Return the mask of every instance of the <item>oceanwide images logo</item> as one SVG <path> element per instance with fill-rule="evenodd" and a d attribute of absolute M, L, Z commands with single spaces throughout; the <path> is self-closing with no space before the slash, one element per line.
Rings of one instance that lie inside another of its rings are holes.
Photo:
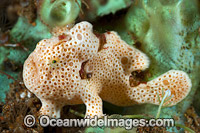
<path fill-rule="evenodd" d="M 134 127 L 154 126 L 163 127 L 170 127 L 174 126 L 174 119 L 133 119 L 128 119 L 130 118 L 124 119 L 111 119 L 106 116 L 102 117 L 104 118 L 99 118 L 96 116 L 94 116 L 94 118 L 89 117 L 91 116 L 86 116 L 86 118 L 82 119 L 59 119 L 51 118 L 48 116 L 44 115 L 39 118 L 39 122 L 42 127 L 52 126 L 53 127 L 90 127 L 88 126 L 95 127 L 123 127 L 128 130 L 132 129 Z M 27 115 L 24 119 L 24 124 L 28 127 L 32 127 L 34 126 L 36 121 L 35 117 L 31 115 Z"/>

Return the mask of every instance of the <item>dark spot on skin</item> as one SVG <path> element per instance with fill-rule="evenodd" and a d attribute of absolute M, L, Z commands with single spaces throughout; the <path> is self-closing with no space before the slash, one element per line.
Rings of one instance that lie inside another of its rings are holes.
<path fill-rule="evenodd" d="M 86 79 L 87 77 L 87 75 L 84 69 L 85 66 L 88 61 L 88 60 L 84 62 L 81 64 L 81 70 L 80 68 L 79 72 L 81 79 Z"/>
<path fill-rule="evenodd" d="M 142 83 L 142 84 L 146 84 L 147 82 L 144 81 L 145 76 L 147 73 L 147 71 L 135 71 L 133 72 L 132 72 L 130 77 L 129 78 L 130 86 L 133 87 L 137 86 Z"/>
<path fill-rule="evenodd" d="M 99 45 L 100 43 L 98 50 L 99 51 L 103 49 L 104 44 L 106 44 L 106 39 L 105 34 L 95 33 L 93 34 L 95 34 L 98 39 L 99 37 L 99 43 L 100 41 Z"/>
<path fill-rule="evenodd" d="M 60 35 L 58 36 L 59 40 L 62 40 L 66 38 L 68 36 L 64 35 Z"/>
<path fill-rule="evenodd" d="M 60 40 L 68 39 L 66 40 L 69 41 L 71 40 L 71 36 L 70 35 L 62 34 L 63 35 L 59 35 L 58 38 Z"/>

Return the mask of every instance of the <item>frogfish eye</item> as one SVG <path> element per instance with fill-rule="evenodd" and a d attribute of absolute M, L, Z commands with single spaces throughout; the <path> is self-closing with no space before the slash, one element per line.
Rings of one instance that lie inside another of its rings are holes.
<path fill-rule="evenodd" d="M 54 60 L 53 59 L 52 63 L 56 63 L 58 61 Z"/>

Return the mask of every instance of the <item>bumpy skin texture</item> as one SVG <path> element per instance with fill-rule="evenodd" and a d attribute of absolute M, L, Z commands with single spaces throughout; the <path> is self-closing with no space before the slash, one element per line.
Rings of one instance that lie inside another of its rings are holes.
<path fill-rule="evenodd" d="M 23 77 L 26 87 L 40 99 L 42 103 L 42 107 L 40 110 L 41 114 L 59 118 L 61 108 L 65 105 L 79 104 L 83 103 L 87 106 L 86 115 L 101 117 L 103 115 L 102 106 L 102 99 L 104 100 L 120 106 L 128 106 L 137 103 L 148 103 L 159 104 L 156 93 L 158 92 L 161 97 L 161 87 L 165 90 L 170 89 L 174 96 L 171 100 L 173 106 L 174 105 L 184 98 L 189 92 L 191 87 L 191 83 L 186 73 L 179 71 L 172 70 L 151 81 L 147 82 L 147 84 L 141 84 L 135 87 L 131 87 L 129 81 L 129 77 L 132 71 L 145 70 L 149 65 L 149 59 L 144 53 L 128 45 L 123 41 L 120 38 L 115 32 L 109 32 L 104 34 L 105 40 L 106 40 L 102 46 L 102 41 L 95 36 L 92 31 L 92 25 L 86 22 L 82 22 L 74 26 L 75 27 L 70 30 L 50 39 L 46 39 L 39 42 L 33 53 L 29 56 L 24 65 Z M 80 75 L 81 70 L 92 77 L 88 79 L 82 79 Z M 83 70 L 82 65 L 87 61 Z"/>
<path fill-rule="evenodd" d="M 83 103 L 81 99 L 85 99 L 86 104 L 87 96 L 92 98 L 94 94 L 88 94 L 92 91 L 86 91 L 86 80 L 81 80 L 79 72 L 81 68 L 81 64 L 85 61 L 91 58 L 94 53 L 97 53 L 99 45 L 99 39 L 93 34 L 92 29 L 92 25 L 86 22 L 83 22 L 78 24 L 68 32 L 62 34 L 58 36 L 48 39 L 43 40 L 38 43 L 36 49 L 33 51 L 25 62 L 24 66 L 23 75 L 25 84 L 28 89 L 32 92 L 41 100 L 42 104 L 41 113 L 56 117 L 60 117 L 60 111 L 61 107 L 67 104 L 78 104 Z M 86 95 L 80 95 L 84 93 Z"/>
<path fill-rule="evenodd" d="M 86 72 L 89 73 L 93 72 L 92 76 L 90 80 L 91 87 L 96 89 L 99 93 L 100 97 L 104 100 L 120 106 L 128 106 L 133 105 L 133 103 L 141 104 L 144 103 L 150 103 L 159 105 L 159 102 L 157 94 L 158 92 L 161 101 L 162 95 L 162 91 L 170 90 L 172 95 L 174 95 L 165 105 L 169 104 L 171 101 L 171 105 L 174 105 L 181 101 L 189 92 L 191 88 L 191 82 L 189 78 L 185 72 L 176 70 L 171 70 L 155 79 L 146 83 L 146 84 L 142 83 L 135 87 L 131 87 L 129 81 L 129 77 L 132 71 L 141 70 L 145 70 L 149 65 L 149 61 L 146 55 L 140 51 L 128 45 L 123 41 L 120 38 L 115 32 L 109 32 L 105 34 L 107 43 L 104 45 L 103 49 L 99 52 L 86 64 L 85 69 Z"/>

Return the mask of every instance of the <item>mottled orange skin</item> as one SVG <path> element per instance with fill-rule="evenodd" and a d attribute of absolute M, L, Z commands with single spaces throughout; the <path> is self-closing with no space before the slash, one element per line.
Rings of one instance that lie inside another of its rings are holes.
<path fill-rule="evenodd" d="M 97 53 L 91 60 L 89 60 L 85 67 L 85 72 L 89 73 L 93 72 L 90 81 L 92 88 L 99 92 L 100 97 L 104 100 L 119 106 L 130 106 L 134 104 L 150 103 L 159 105 L 159 102 L 157 94 L 158 93 L 160 98 L 162 98 L 162 91 L 170 90 L 172 95 L 174 95 L 165 105 L 171 102 L 171 106 L 176 104 L 182 100 L 189 92 L 191 88 L 191 82 L 188 76 L 185 72 L 176 70 L 171 70 L 162 75 L 157 78 L 146 83 L 142 83 L 135 87 L 130 86 L 129 78 L 131 74 L 131 72 L 140 70 L 144 70 L 149 67 L 149 61 L 146 55 L 140 51 L 128 45 L 122 40 L 120 38 L 115 32 L 110 32 L 105 34 L 107 43 L 103 46 L 102 50 Z"/>
<path fill-rule="evenodd" d="M 86 22 L 82 22 L 75 25 L 71 30 L 60 33 L 50 39 L 46 39 L 39 42 L 35 50 L 33 51 L 25 62 L 23 73 L 24 82 L 27 88 L 37 96 L 42 101 L 42 107 L 40 111 L 41 114 L 59 118 L 61 108 L 65 105 L 71 105 L 84 103 L 86 106 L 86 115 L 101 117 L 103 115 L 102 106 L 102 99 L 119 106 L 128 106 L 138 103 L 136 104 L 146 103 L 159 104 L 156 93 L 158 92 L 161 97 L 161 87 L 165 90 L 170 89 L 174 96 L 170 101 L 174 105 L 183 99 L 188 93 L 191 87 L 191 83 L 186 73 L 179 71 L 172 70 L 161 76 L 145 84 L 141 84 L 135 87 L 131 87 L 129 81 L 129 77 L 132 71 L 145 70 L 149 65 L 149 59 L 144 53 L 128 45 L 114 32 L 105 33 L 104 38 L 105 40 L 102 46 L 100 39 L 92 32 L 92 25 Z M 91 74 L 91 78 L 83 79 L 80 75 L 80 70 L 83 71 L 82 64 L 85 63 L 84 70 L 85 74 Z"/>

